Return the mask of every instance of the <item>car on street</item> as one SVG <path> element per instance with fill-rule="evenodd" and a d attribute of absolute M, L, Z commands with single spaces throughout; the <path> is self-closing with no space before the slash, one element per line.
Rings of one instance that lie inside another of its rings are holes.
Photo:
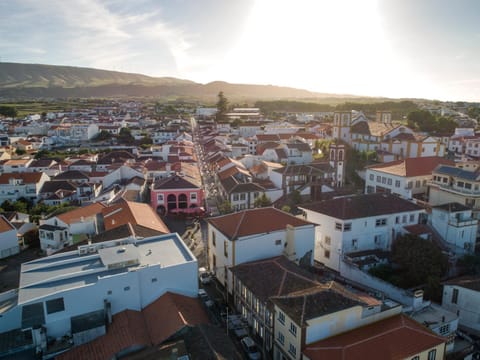
<path fill-rule="evenodd" d="M 241 342 L 242 347 L 246 354 L 248 358 L 252 360 L 256 360 L 261 359 L 261 354 L 256 344 L 253 340 L 252 338 L 247 336 L 247 337 L 242 338 L 240 342 Z"/>
<path fill-rule="evenodd" d="M 199 268 L 199 279 L 200 281 L 203 285 L 208 284 L 211 282 L 212 278 L 210 273 L 204 267 L 200 267 L 202 268 Z"/>

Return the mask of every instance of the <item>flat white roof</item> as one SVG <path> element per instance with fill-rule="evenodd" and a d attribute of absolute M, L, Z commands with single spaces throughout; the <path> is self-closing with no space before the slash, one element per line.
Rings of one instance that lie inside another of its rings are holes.
<path fill-rule="evenodd" d="M 165 267 L 196 261 L 195 257 L 186 246 L 177 233 L 162 235 L 139 240 L 132 240 L 127 244 L 115 245 L 115 241 L 102 243 L 98 243 L 91 245 L 99 247 L 96 251 L 80 256 L 79 251 L 74 251 L 58 254 L 24 263 L 21 268 L 18 303 L 20 304 L 44 297 L 63 291 L 96 283 L 101 277 L 128 272 L 128 271 L 150 265 L 158 265 Z M 127 264 L 122 267 L 113 267 L 109 268 L 109 264 L 123 263 Z M 99 248 L 105 243 L 105 248 Z"/>

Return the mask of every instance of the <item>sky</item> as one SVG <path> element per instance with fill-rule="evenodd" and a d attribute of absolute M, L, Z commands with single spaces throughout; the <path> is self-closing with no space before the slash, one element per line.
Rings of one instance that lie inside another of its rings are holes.
<path fill-rule="evenodd" d="M 218 80 L 236 83 L 267 84 L 293 87 L 326 93 L 464 101 L 480 101 L 480 0 L 185 0 L 1 0 L 0 5 L 0 61 L 80 66 L 138 73 L 153 76 L 169 76 L 205 83 Z"/>

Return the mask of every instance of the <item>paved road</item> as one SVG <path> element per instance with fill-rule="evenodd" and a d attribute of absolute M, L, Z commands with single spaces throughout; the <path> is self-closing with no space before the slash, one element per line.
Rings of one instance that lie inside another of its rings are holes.
<path fill-rule="evenodd" d="M 19 284 L 19 281 L 21 264 L 38 258 L 40 257 L 38 248 L 30 248 L 23 251 L 18 254 L 5 259 L 0 259 L 0 293 L 13 289 L 18 288 Z"/>

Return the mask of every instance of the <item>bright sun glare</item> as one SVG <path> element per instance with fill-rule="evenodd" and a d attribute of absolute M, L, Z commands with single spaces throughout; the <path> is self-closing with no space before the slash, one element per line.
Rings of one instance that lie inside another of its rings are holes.
<path fill-rule="evenodd" d="M 397 57 L 387 41 L 382 26 L 376 0 L 359 1 L 355 0 L 323 1 L 311 0 L 288 1 L 268 0 L 257 0 L 252 10 L 243 35 L 226 56 L 220 69 L 215 69 L 216 77 L 243 83 L 267 83 L 300 87 L 317 91 L 325 90 L 329 92 L 394 96 L 414 91 L 427 92 L 428 80 L 417 73 L 415 89 L 411 89 L 406 74 L 412 75 L 407 63 Z"/>

